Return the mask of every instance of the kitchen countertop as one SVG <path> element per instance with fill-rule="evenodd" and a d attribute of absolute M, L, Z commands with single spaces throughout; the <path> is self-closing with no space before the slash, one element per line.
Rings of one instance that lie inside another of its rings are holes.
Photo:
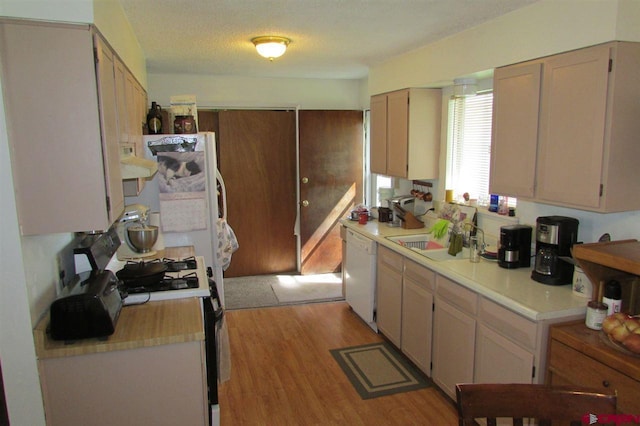
<path fill-rule="evenodd" d="M 466 259 L 455 259 L 443 261 L 434 261 L 414 251 L 389 240 L 385 237 L 426 233 L 427 228 L 417 229 L 405 229 L 398 227 L 391 227 L 384 223 L 370 221 L 364 226 L 355 221 L 343 219 L 341 224 L 412 260 L 509 309 L 533 321 L 538 321 L 585 315 L 588 299 L 573 294 L 571 285 L 553 286 L 536 282 L 530 278 L 532 268 L 507 269 L 499 267 L 497 262 L 481 259 L 481 263 L 473 263 Z"/>
<path fill-rule="evenodd" d="M 91 354 L 120 350 L 127 350 L 169 344 L 182 343 L 191 341 L 204 340 L 204 328 L 202 318 L 201 302 L 199 298 L 185 298 L 180 299 L 157 301 L 139 305 L 124 306 L 121 311 L 114 334 L 105 339 L 84 339 L 69 343 L 52 340 L 45 331 L 50 321 L 48 313 L 39 321 L 34 330 L 34 335 L 36 354 L 39 359 Z M 194 255 L 194 247 L 170 247 L 158 253 L 156 257 L 180 258 Z"/>
<path fill-rule="evenodd" d="M 204 330 L 201 311 L 201 301 L 197 298 L 180 299 L 152 302 L 146 304 L 123 307 L 114 334 L 105 339 L 83 339 L 68 344 L 64 341 L 54 341 L 45 333 L 49 322 L 48 316 L 39 322 L 34 331 L 34 335 L 37 357 L 41 359 L 90 354 L 121 350 L 127 350 L 168 344 L 183 343 L 191 341 L 204 340 Z"/>

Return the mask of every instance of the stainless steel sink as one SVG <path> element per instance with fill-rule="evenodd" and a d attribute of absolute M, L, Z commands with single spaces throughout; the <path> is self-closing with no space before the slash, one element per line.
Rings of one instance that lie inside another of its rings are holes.
<path fill-rule="evenodd" d="M 434 240 L 431 234 L 413 234 L 409 235 L 386 237 L 387 239 L 412 250 L 434 261 L 441 261 L 461 259 L 469 259 L 469 249 L 464 249 L 455 256 L 450 255 L 448 252 L 448 248 L 442 248 L 443 240 Z M 433 242 L 437 244 L 429 244 L 429 242 Z"/>

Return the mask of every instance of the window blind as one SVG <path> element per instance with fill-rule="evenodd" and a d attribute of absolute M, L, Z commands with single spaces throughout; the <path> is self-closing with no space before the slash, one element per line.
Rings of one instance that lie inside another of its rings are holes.
<path fill-rule="evenodd" d="M 454 195 L 459 198 L 467 191 L 472 199 L 487 199 L 489 191 L 492 113 L 493 92 L 486 92 L 470 97 L 453 98 L 450 102 L 450 119 L 452 117 L 449 161 L 447 187 L 454 190 Z"/>

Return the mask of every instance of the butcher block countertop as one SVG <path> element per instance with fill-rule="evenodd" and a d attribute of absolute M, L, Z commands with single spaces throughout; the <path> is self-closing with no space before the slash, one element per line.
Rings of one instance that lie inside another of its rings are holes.
<path fill-rule="evenodd" d="M 42 319 L 34 331 L 36 354 L 39 359 L 81 355 L 121 350 L 127 350 L 169 344 L 182 343 L 193 341 L 204 340 L 204 331 L 201 310 L 201 301 L 197 298 L 180 299 L 152 302 L 146 304 L 123 307 L 114 334 L 105 339 L 84 339 L 69 343 L 52 340 L 45 332 L 49 322 L 48 316 Z"/>
<path fill-rule="evenodd" d="M 185 298 L 180 299 L 157 301 L 139 305 L 124 306 L 121 311 L 114 334 L 105 339 L 86 339 L 70 342 L 52 340 L 46 332 L 49 322 L 49 314 L 45 315 L 34 329 L 34 337 L 37 357 L 40 359 L 73 356 L 121 350 L 128 350 L 154 346 L 204 340 L 204 330 L 202 316 L 201 302 L 199 298 Z M 194 249 L 190 246 L 184 247 L 169 247 L 158 253 L 156 257 L 181 258 L 194 255 Z"/>

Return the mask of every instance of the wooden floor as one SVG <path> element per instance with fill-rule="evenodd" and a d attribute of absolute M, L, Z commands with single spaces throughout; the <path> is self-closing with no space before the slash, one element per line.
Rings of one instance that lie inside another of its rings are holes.
<path fill-rule="evenodd" d="M 329 352 L 332 349 L 376 342 L 382 339 L 361 321 L 344 302 L 335 302 L 244 310 L 226 311 L 226 316 L 231 348 L 231 379 L 220 386 L 221 426 L 245 425 L 458 425 L 454 404 L 435 387 L 367 400 L 361 399 Z"/>

